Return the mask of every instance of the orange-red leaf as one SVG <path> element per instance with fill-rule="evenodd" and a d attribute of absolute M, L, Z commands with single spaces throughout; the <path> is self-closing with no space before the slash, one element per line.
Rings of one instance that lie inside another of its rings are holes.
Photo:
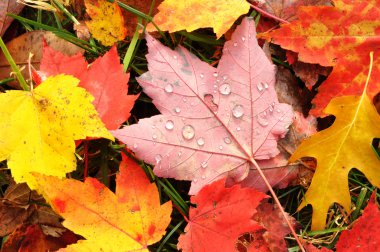
<path fill-rule="evenodd" d="M 330 6 L 306 7 L 300 7 L 297 12 L 299 19 L 289 24 L 282 25 L 281 28 L 261 35 L 260 38 L 272 39 L 273 42 L 282 46 L 282 47 L 299 53 L 299 60 L 311 63 L 318 63 L 324 66 L 331 66 L 341 59 L 346 57 L 352 60 L 356 60 L 358 54 L 367 54 L 378 47 L 380 31 L 380 21 L 378 18 L 380 14 L 379 4 L 380 0 L 334 0 L 335 7 Z"/>
<path fill-rule="evenodd" d="M 95 97 L 93 103 L 107 129 L 112 130 L 119 128 L 121 124 L 129 118 L 131 110 L 138 95 L 128 95 L 128 86 L 129 74 L 124 73 L 117 52 L 116 47 L 112 47 L 104 56 L 97 58 L 89 67 L 83 57 L 79 54 L 72 56 L 67 56 L 45 45 L 43 53 L 43 57 L 41 62 L 40 73 L 45 76 L 49 76 L 63 73 L 75 76 L 80 80 L 79 86 L 84 88 Z"/>
<path fill-rule="evenodd" d="M 261 200 L 268 196 L 251 188 L 241 188 L 239 184 L 229 188 L 225 188 L 225 179 L 221 179 L 211 184 L 206 186 L 195 196 L 191 197 L 191 202 L 197 205 L 196 209 L 191 207 L 189 215 L 189 223 L 185 229 L 186 233 L 179 238 L 178 248 L 185 252 L 190 251 L 194 252 L 201 251 L 219 251 L 222 247 L 224 252 L 236 251 L 235 245 L 240 235 L 246 232 L 253 232 L 264 229 L 259 224 L 252 220 L 252 216 L 257 212 L 256 208 L 260 203 Z"/>
<path fill-rule="evenodd" d="M 161 205 L 156 186 L 150 183 L 143 170 L 133 161 L 124 157 L 116 182 L 116 194 L 112 192 L 97 180 L 89 177 L 84 183 L 71 179 L 62 180 L 55 177 L 34 174 L 39 185 L 39 189 L 51 204 L 54 210 L 65 219 L 62 225 L 81 235 L 87 240 L 82 240 L 68 247 L 65 251 L 92 251 L 148 251 L 147 246 L 160 240 L 169 224 L 172 208 L 171 201 Z"/>

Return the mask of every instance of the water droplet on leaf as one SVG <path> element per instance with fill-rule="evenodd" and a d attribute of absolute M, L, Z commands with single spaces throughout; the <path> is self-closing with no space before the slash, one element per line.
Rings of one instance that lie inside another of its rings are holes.
<path fill-rule="evenodd" d="M 218 73 L 214 72 L 213 75 L 214 77 L 218 77 Z"/>
<path fill-rule="evenodd" d="M 205 143 L 205 139 L 202 137 L 201 137 L 197 139 L 197 143 L 199 146 L 203 146 Z"/>
<path fill-rule="evenodd" d="M 177 107 L 173 110 L 177 113 L 180 113 L 181 111 L 182 110 L 178 107 Z"/>
<path fill-rule="evenodd" d="M 171 93 L 173 92 L 173 85 L 171 84 L 167 84 L 169 85 L 166 85 L 164 89 L 166 91 L 164 92 Z"/>
<path fill-rule="evenodd" d="M 174 127 L 174 122 L 172 120 L 168 120 L 165 125 L 165 128 L 169 130 L 172 130 Z"/>
<path fill-rule="evenodd" d="M 203 161 L 201 164 L 202 169 L 203 168 L 206 168 L 208 165 L 207 161 Z"/>
<path fill-rule="evenodd" d="M 190 125 L 185 125 L 182 129 L 182 134 L 185 139 L 190 140 L 194 137 L 195 133 L 194 128 Z"/>
<path fill-rule="evenodd" d="M 256 84 L 258 91 L 261 92 L 264 88 L 262 83 L 260 82 Z"/>
<path fill-rule="evenodd" d="M 229 95 L 231 92 L 231 88 L 229 84 L 224 84 L 219 87 L 219 92 L 224 95 Z"/>
<path fill-rule="evenodd" d="M 233 109 L 232 108 L 232 113 L 235 118 L 240 118 L 244 115 L 244 111 L 243 106 L 239 105 L 235 105 Z"/>
<path fill-rule="evenodd" d="M 159 164 L 161 162 L 162 158 L 163 157 L 159 154 L 158 153 L 155 157 L 156 164 Z"/>
<path fill-rule="evenodd" d="M 224 141 L 226 144 L 230 144 L 231 143 L 231 139 L 229 137 L 225 137 L 224 140 Z"/>

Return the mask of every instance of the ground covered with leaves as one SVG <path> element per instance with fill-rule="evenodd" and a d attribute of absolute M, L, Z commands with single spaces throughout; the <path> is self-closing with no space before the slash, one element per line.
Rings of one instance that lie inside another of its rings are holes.
<path fill-rule="evenodd" d="M 0 2 L 0 105 L 0 198 L 0 223 L 1 251 L 19 251 L 236 251 L 243 252 L 262 251 L 379 251 L 380 219 L 376 189 L 380 184 L 380 115 L 379 0 L 290 1 L 198 0 L 181 1 L 167 0 L 122 0 L 118 1 L 96 0 L 7 0 Z"/>

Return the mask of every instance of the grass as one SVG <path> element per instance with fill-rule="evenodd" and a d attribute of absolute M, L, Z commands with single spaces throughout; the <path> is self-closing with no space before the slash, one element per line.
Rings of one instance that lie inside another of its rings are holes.
<path fill-rule="evenodd" d="M 356 209 L 348 216 L 339 205 L 334 205 L 330 210 L 328 216 L 328 228 L 321 231 L 310 231 L 311 215 L 311 208 L 307 207 L 299 211 L 296 210 L 307 190 L 301 186 L 290 187 L 276 191 L 286 211 L 290 213 L 300 224 L 299 233 L 302 238 L 314 244 L 333 248 L 341 231 L 347 229 L 359 216 L 371 194 L 375 189 L 368 181 L 362 173 L 354 169 L 349 173 L 349 184 L 352 202 Z M 76 15 L 71 9 L 58 4 L 57 6 L 64 18 L 56 13 L 26 7 L 21 16 L 9 15 L 22 24 L 25 31 L 38 30 L 44 30 L 53 32 L 58 36 L 86 50 L 85 56 L 89 59 L 94 59 L 109 50 L 94 40 L 86 41 L 79 39 L 71 28 L 72 24 L 77 22 Z M 77 149 L 78 169 L 69 176 L 78 179 L 83 179 L 84 174 L 99 178 L 105 185 L 114 190 L 115 186 L 115 175 L 118 169 L 120 154 L 124 146 L 105 140 L 96 140 L 94 141 L 84 141 Z M 169 200 L 175 205 L 171 223 L 166 234 L 160 242 L 149 247 L 153 251 L 177 251 L 176 247 L 178 236 L 183 232 L 186 222 L 182 215 L 187 215 L 190 208 L 188 192 L 190 183 L 157 177 L 153 174 L 151 165 L 138 161 L 152 182 L 156 183 L 162 202 Z M 147 71 L 147 62 L 145 58 L 147 51 L 144 41 L 136 29 L 146 30 L 144 25 L 152 21 L 151 13 L 145 14 L 118 1 L 121 8 L 136 15 L 139 20 L 134 34 L 130 42 L 119 42 L 118 51 L 123 60 L 124 70 L 131 73 L 130 92 L 135 94 L 141 92 L 141 88 L 134 78 Z M 224 43 L 223 39 L 217 40 L 210 30 L 204 29 L 193 32 L 182 31 L 172 34 L 164 33 L 158 29 L 161 36 L 161 42 L 172 48 L 180 44 L 209 64 L 216 65 L 219 57 L 214 57 L 216 52 L 220 52 Z M 145 95 L 141 95 L 128 123 L 134 123 L 140 118 L 151 116 L 158 113 L 151 102 L 150 98 Z M 6 163 L 2 162 L 0 172 L 1 196 L 5 195 L 4 190 L 9 182 L 10 172 L 6 168 Z M 19 73 L 18 69 L 7 53 L 2 40 L 0 40 L 0 45 L 24 89 L 28 89 L 26 82 Z M 289 251 L 299 251 L 293 238 L 289 236 L 285 238 L 289 245 Z M 283 59 L 274 58 L 274 63 L 292 69 Z M 10 89 L 7 85 L 11 78 L 0 80 L 0 88 Z M 255 17 L 259 22 L 260 16 L 254 10 L 250 15 Z M 86 151 L 89 155 L 84 158 Z"/>

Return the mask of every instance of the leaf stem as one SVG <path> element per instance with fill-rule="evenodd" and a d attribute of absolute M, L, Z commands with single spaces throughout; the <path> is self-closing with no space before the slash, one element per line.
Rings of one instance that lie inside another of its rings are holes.
<path fill-rule="evenodd" d="M 29 91 L 29 88 L 18 67 L 10 54 L 6 46 L 1 37 L 0 38 L 0 45 L 2 52 L 3 50 L 4 55 L 11 67 L 13 72 L 14 72 L 21 86 L 25 91 Z"/>
<path fill-rule="evenodd" d="M 289 24 L 290 22 L 287 21 L 271 14 L 250 3 L 249 3 L 252 8 L 264 16 L 268 17 L 280 22 L 281 23 Z"/>
<path fill-rule="evenodd" d="M 297 234 L 294 229 L 288 218 L 288 217 L 283 208 L 278 198 L 273 189 L 262 170 L 257 163 L 254 158 L 251 157 L 250 160 L 251 164 L 253 164 L 259 173 L 270 192 L 276 204 L 278 205 L 281 212 L 285 220 L 291 231 L 291 232 L 295 239 L 302 252 L 306 252 L 302 245 L 302 244 L 298 238 Z"/>

